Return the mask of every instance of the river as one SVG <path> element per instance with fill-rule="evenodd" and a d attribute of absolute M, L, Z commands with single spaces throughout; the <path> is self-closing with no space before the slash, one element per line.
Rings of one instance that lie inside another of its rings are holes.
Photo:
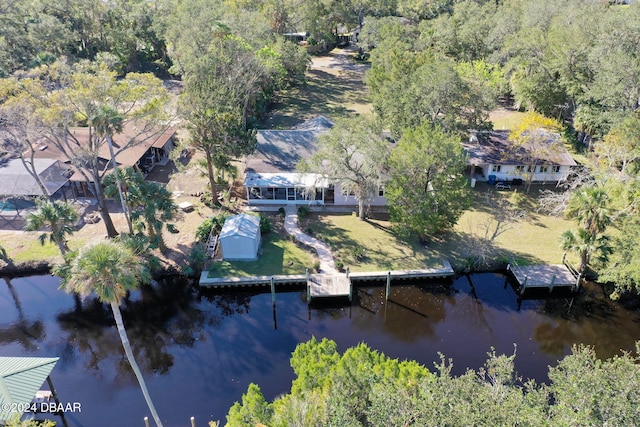
<path fill-rule="evenodd" d="M 607 301 L 583 294 L 573 302 L 569 296 L 519 301 L 516 293 L 501 274 L 486 273 L 460 277 L 453 281 L 393 285 L 389 302 L 385 301 L 384 286 L 359 287 L 350 306 L 346 300 L 307 306 L 305 292 L 298 290 L 277 293 L 275 316 L 270 293 L 232 292 L 226 294 L 190 288 L 180 281 L 165 280 L 132 294 L 122 305 L 123 316 L 136 357 L 144 373 L 152 398 L 166 426 L 190 426 L 189 417 L 194 416 L 198 427 L 206 427 L 209 420 L 224 420 L 230 406 L 241 397 L 250 382 L 257 382 L 268 400 L 289 390 L 293 376 L 288 360 L 296 345 L 313 337 L 335 339 L 341 352 L 361 342 L 394 358 L 414 359 L 431 368 L 441 353 L 453 359 L 455 375 L 482 365 L 492 347 L 499 353 L 512 354 L 516 343 L 516 371 L 523 377 L 546 382 L 548 365 L 554 365 L 578 343 L 595 345 L 599 357 L 609 357 L 623 350 L 633 351 L 640 336 L 640 314 Z M 143 417 L 148 415 L 145 402 L 123 353 L 109 308 L 91 299 L 80 302 L 58 289 L 60 279 L 50 276 L 33 276 L 0 281 L 0 356 L 61 357 L 50 376 L 62 403 L 80 404 L 81 412 L 67 413 L 65 417 L 68 426 L 144 426 Z M 60 417 L 51 417 L 60 424 Z"/>

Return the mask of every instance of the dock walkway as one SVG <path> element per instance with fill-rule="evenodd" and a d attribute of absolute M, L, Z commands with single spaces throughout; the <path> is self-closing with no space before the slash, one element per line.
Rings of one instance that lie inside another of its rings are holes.
<path fill-rule="evenodd" d="M 570 288 L 575 291 L 578 287 L 580 278 L 575 276 L 573 272 L 564 264 L 554 265 L 541 264 L 537 265 L 519 266 L 514 263 L 507 264 L 507 270 L 510 271 L 518 283 L 521 295 L 526 289 L 533 288 L 547 288 L 551 291 L 555 288 Z"/>
<path fill-rule="evenodd" d="M 275 292 L 275 285 L 307 285 L 308 296 L 309 302 L 312 298 L 352 296 L 353 290 L 353 282 L 378 281 L 386 281 L 388 288 L 393 280 L 410 280 L 453 277 L 455 273 L 448 261 L 444 260 L 442 267 L 438 268 L 406 270 L 398 270 L 344 273 L 287 275 L 237 277 L 208 277 L 208 272 L 203 270 L 199 282 L 200 286 L 217 288 L 232 287 L 263 286 L 272 285 L 272 292 Z"/>

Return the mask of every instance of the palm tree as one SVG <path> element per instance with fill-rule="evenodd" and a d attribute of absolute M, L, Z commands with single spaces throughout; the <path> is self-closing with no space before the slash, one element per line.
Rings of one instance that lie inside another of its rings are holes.
<path fill-rule="evenodd" d="M 130 167 L 123 171 L 119 171 L 116 177 L 120 174 L 126 183 L 126 191 L 124 196 L 131 212 L 131 218 L 135 223 L 135 228 L 139 231 L 145 231 L 150 243 L 164 252 L 166 248 L 162 234 L 163 227 L 166 222 L 175 219 L 178 209 L 169 191 L 164 187 L 154 182 L 145 181 L 144 176 Z M 114 185 L 114 179 L 110 176 L 105 179 L 105 193 L 110 196 L 119 197 Z M 167 228 L 171 229 L 171 225 L 167 223 Z"/>
<path fill-rule="evenodd" d="M 147 404 L 157 426 L 163 426 L 151 399 L 145 382 L 132 350 L 123 322 L 120 306 L 121 300 L 128 292 L 137 288 L 139 282 L 148 282 L 150 278 L 149 272 L 136 254 L 121 242 L 115 241 L 105 241 L 82 249 L 72 262 L 62 285 L 67 292 L 77 292 L 85 297 L 95 291 L 101 302 L 110 304 L 125 353 L 139 384 Z"/>
<path fill-rule="evenodd" d="M 127 222 L 130 234 L 133 234 L 133 229 L 130 217 L 126 207 L 126 201 L 123 195 L 123 189 L 118 172 L 118 168 L 114 152 L 112 138 L 113 134 L 122 132 L 122 128 L 124 119 L 122 115 L 117 112 L 114 108 L 105 106 L 100 106 L 97 113 L 92 119 L 92 124 L 97 134 L 106 139 L 110 154 L 112 166 L 115 173 L 115 177 L 123 211 Z"/>
<path fill-rule="evenodd" d="M 595 237 L 599 234 L 603 233 L 611 222 L 612 210 L 610 207 L 610 200 L 606 190 L 601 187 L 588 187 L 578 190 L 571 198 L 566 212 L 568 217 L 576 219 L 580 225 L 584 229 Z"/>
<path fill-rule="evenodd" d="M 56 243 L 63 257 L 66 257 L 69 251 L 67 243 L 66 236 L 73 233 L 73 227 L 78 220 L 79 216 L 73 205 L 67 202 L 55 201 L 39 201 L 37 212 L 29 213 L 26 217 L 25 231 L 36 231 L 46 226 L 50 228 L 50 233 L 44 233 L 39 236 L 39 240 L 43 246 L 47 238 L 53 243 Z"/>
<path fill-rule="evenodd" d="M 578 270 L 580 274 L 583 274 L 593 255 L 597 255 L 600 262 L 606 262 L 611 251 L 609 244 L 609 240 L 607 236 L 596 237 L 587 230 L 583 228 L 579 228 L 576 233 L 570 230 L 565 231 L 561 236 L 562 249 L 578 253 L 580 258 L 580 262 Z"/>

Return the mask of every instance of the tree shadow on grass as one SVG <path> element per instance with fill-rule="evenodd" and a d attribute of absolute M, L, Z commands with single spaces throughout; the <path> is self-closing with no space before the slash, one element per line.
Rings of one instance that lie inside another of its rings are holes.
<path fill-rule="evenodd" d="M 539 264 L 544 263 L 542 260 L 530 254 L 514 251 L 509 251 L 499 247 L 492 242 L 479 236 L 469 233 L 457 231 L 450 231 L 441 239 L 430 246 L 431 250 L 436 251 L 443 258 L 448 260 L 456 272 L 461 273 L 466 273 L 476 271 L 496 271 L 505 269 L 508 263 L 514 261 L 521 265 Z"/>

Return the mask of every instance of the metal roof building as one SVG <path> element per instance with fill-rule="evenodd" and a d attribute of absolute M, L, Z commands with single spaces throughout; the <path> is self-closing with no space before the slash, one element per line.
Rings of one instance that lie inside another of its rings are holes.
<path fill-rule="evenodd" d="M 6 421 L 18 413 L 23 414 L 16 409 L 26 407 L 33 400 L 36 394 L 53 369 L 59 358 L 17 357 L 0 357 L 0 422 Z"/>
<path fill-rule="evenodd" d="M 223 259 L 228 260 L 256 260 L 261 241 L 260 224 L 260 219 L 254 215 L 244 214 L 240 214 L 227 218 L 219 235 L 219 241 L 221 246 Z"/>
<path fill-rule="evenodd" d="M 9 159 L 6 163 L 0 164 L 0 196 L 38 196 L 43 195 L 40 187 L 37 181 L 34 177 L 26 168 L 20 159 Z M 48 193 L 46 196 L 52 195 L 62 188 L 69 180 L 71 174 L 70 167 L 59 161 L 54 159 L 47 159 L 35 158 L 34 165 L 40 179 L 46 188 Z"/>

